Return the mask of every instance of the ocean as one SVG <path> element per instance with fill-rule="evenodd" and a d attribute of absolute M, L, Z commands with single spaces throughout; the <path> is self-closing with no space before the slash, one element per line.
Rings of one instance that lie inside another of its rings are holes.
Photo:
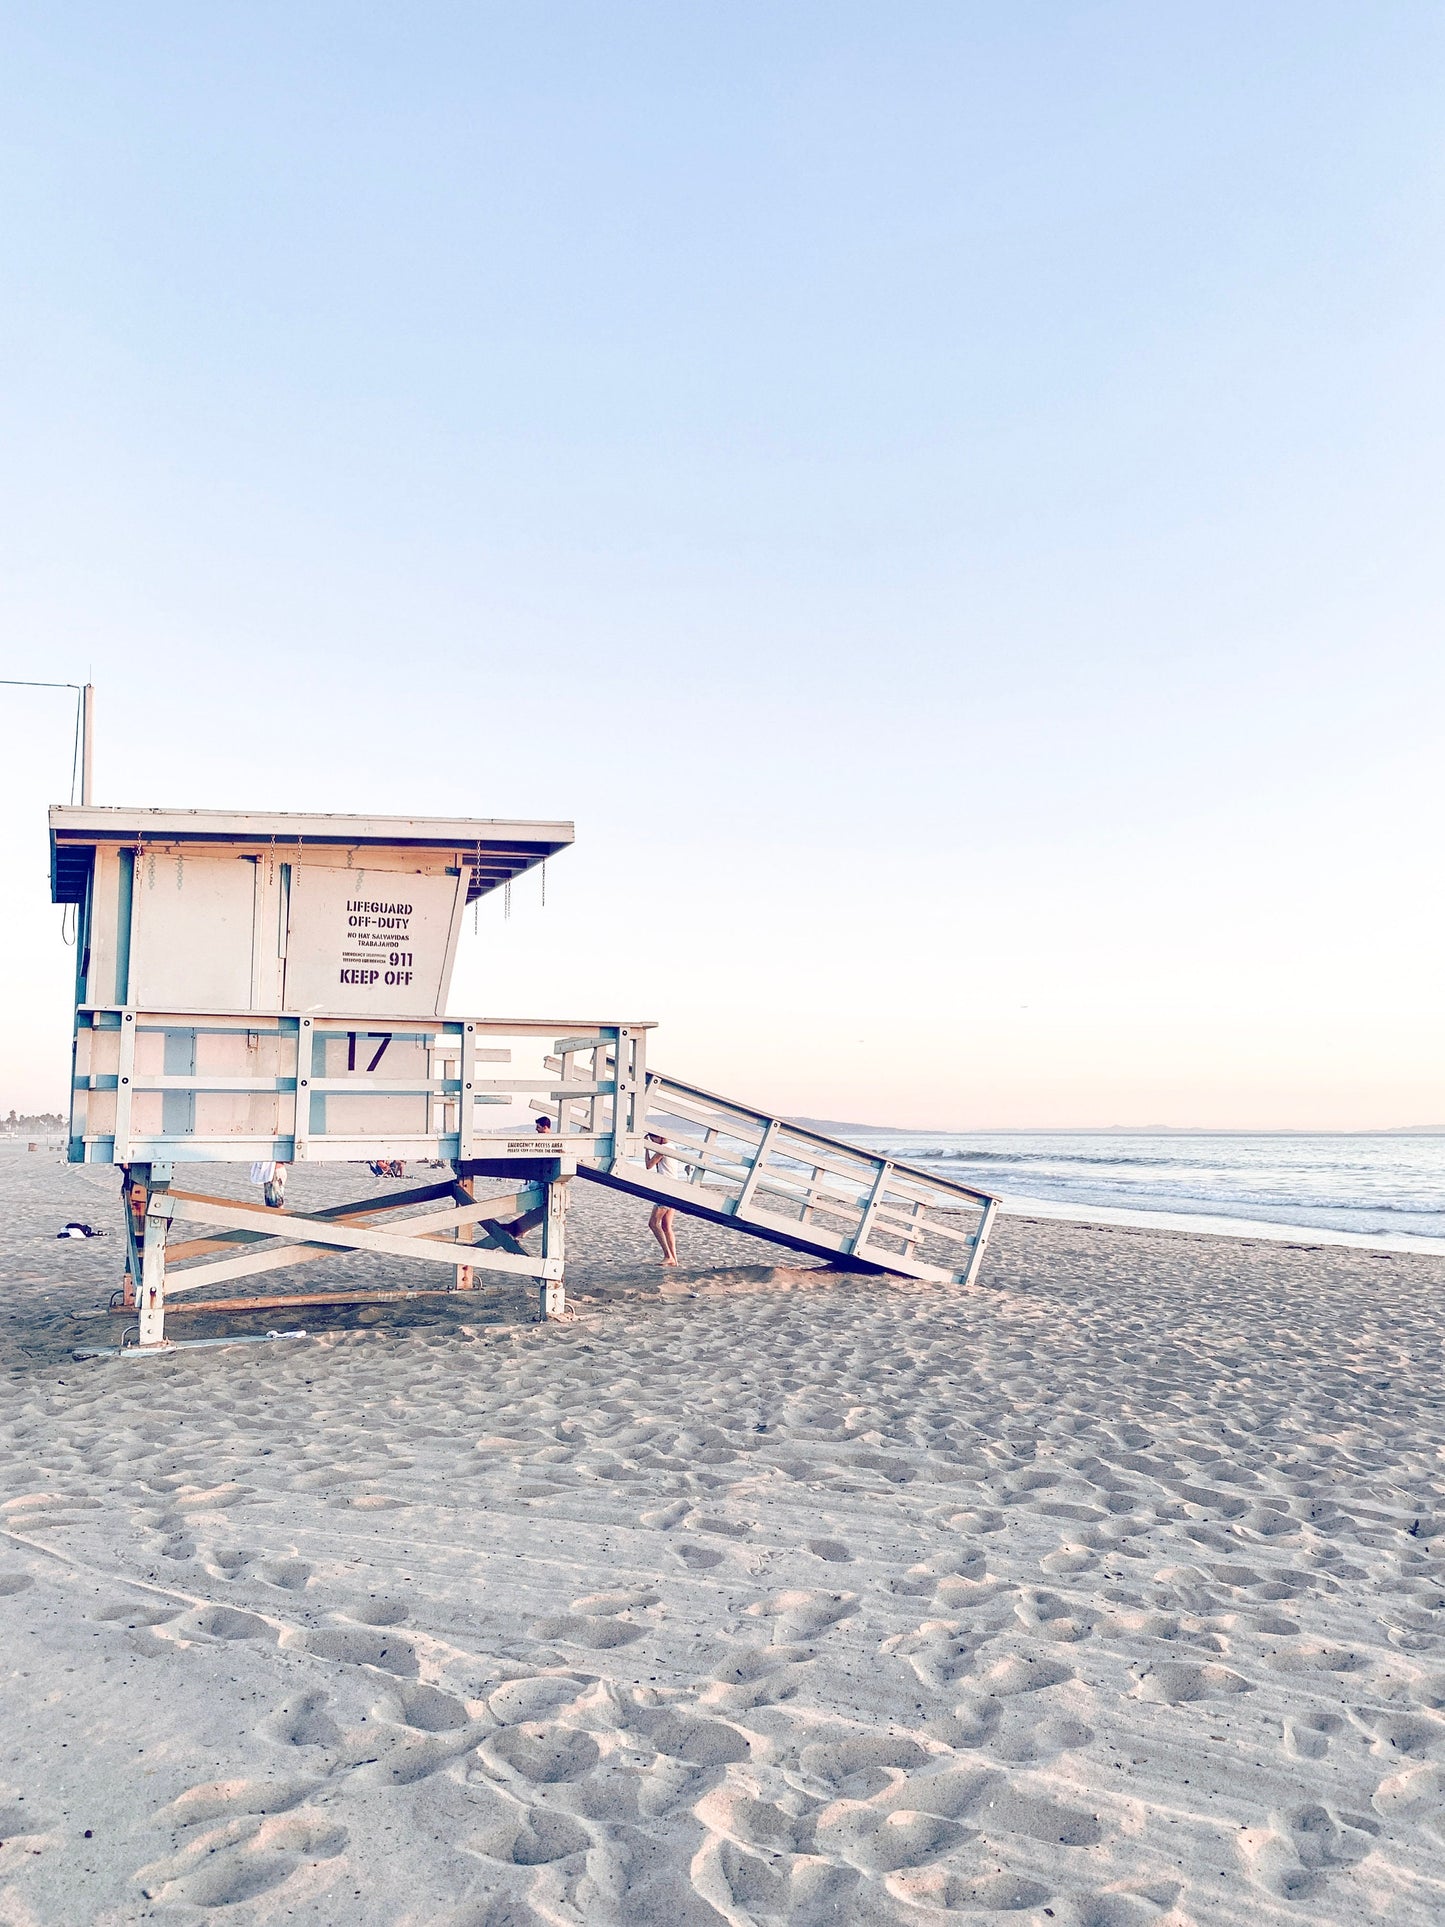
<path fill-rule="evenodd" d="M 1002 1196 L 1009 1211 L 1111 1222 L 1177 1224 L 1192 1229 L 1277 1236 L 1293 1231 L 1316 1234 L 1312 1240 L 1445 1252 L 1445 1135 L 1166 1132 L 1154 1133 L 939 1133 L 853 1130 L 850 1140 Z"/>

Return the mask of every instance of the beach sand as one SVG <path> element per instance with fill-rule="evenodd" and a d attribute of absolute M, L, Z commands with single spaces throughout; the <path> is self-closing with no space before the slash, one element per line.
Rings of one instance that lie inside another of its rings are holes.
<path fill-rule="evenodd" d="M 1445 1419 L 1441 1261 L 1006 1219 L 973 1291 L 779 1267 L 779 1252 L 678 1220 L 684 1271 L 657 1268 L 641 1203 L 574 1186 L 571 1320 L 541 1328 L 514 1287 L 378 1312 L 289 1316 L 319 1336 L 122 1362 L 72 1359 L 119 1327 L 73 1314 L 102 1303 L 120 1273 L 120 1240 L 56 1243 L 66 1216 L 118 1227 L 114 1176 L 7 1146 L 0 1154 L 7 1312 L 0 1440 L 0 1628 L 7 1676 L 0 1722 L 0 1921 L 5 1927 L 209 1921 L 536 1927 L 538 1923 L 1024 1923 L 1073 1927 L 1445 1919 Z M 357 1171 L 293 1173 L 295 1203 L 366 1190 Z M 297 1274 L 316 1290 L 358 1274 L 339 1258 Z"/>

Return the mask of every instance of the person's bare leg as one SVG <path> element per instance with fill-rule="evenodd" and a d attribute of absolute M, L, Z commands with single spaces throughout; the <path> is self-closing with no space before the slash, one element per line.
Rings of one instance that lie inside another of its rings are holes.
<path fill-rule="evenodd" d="M 665 1222 L 670 1215 L 663 1206 L 655 1206 L 649 1218 L 649 1229 L 660 1247 L 664 1264 L 675 1263 L 675 1249 L 670 1255 L 669 1250 L 670 1229 Z"/>
<path fill-rule="evenodd" d="M 677 1265 L 677 1250 L 673 1228 L 674 1212 L 669 1208 L 663 1208 L 661 1229 L 665 1243 L 665 1263 L 673 1266 Z"/>

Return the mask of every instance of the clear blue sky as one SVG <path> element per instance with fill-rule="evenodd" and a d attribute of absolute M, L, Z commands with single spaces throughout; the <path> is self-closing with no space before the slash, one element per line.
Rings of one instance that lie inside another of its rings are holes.
<path fill-rule="evenodd" d="M 1442 960 L 1442 114 L 1445 12 L 1431 5 L 341 5 L 8 7 L 0 35 L 0 486 L 3 673 L 95 677 L 101 691 L 100 801 L 576 816 L 579 847 L 553 867 L 545 913 L 520 890 L 510 925 L 489 909 L 458 973 L 467 1008 L 659 1016 L 664 1066 L 781 1106 L 902 1123 L 1404 1124 L 1445 1120 Z M 60 699 L 2 692 L 11 947 L 1 966 L 10 1102 L 58 1100 L 65 1076 L 65 965 L 44 895 L 42 809 L 69 781 Z"/>

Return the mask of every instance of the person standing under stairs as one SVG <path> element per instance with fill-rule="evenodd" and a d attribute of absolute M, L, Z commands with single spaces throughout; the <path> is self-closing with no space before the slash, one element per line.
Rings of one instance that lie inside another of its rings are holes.
<path fill-rule="evenodd" d="M 652 1211 L 649 1220 L 649 1229 L 661 1248 L 663 1266 L 677 1265 L 677 1252 L 673 1228 L 674 1211 L 670 1206 L 659 1204 Z M 650 1132 L 646 1134 L 645 1156 L 647 1169 L 658 1173 L 659 1177 L 670 1178 L 674 1175 L 674 1164 L 666 1155 L 666 1140 L 660 1133 Z"/>

